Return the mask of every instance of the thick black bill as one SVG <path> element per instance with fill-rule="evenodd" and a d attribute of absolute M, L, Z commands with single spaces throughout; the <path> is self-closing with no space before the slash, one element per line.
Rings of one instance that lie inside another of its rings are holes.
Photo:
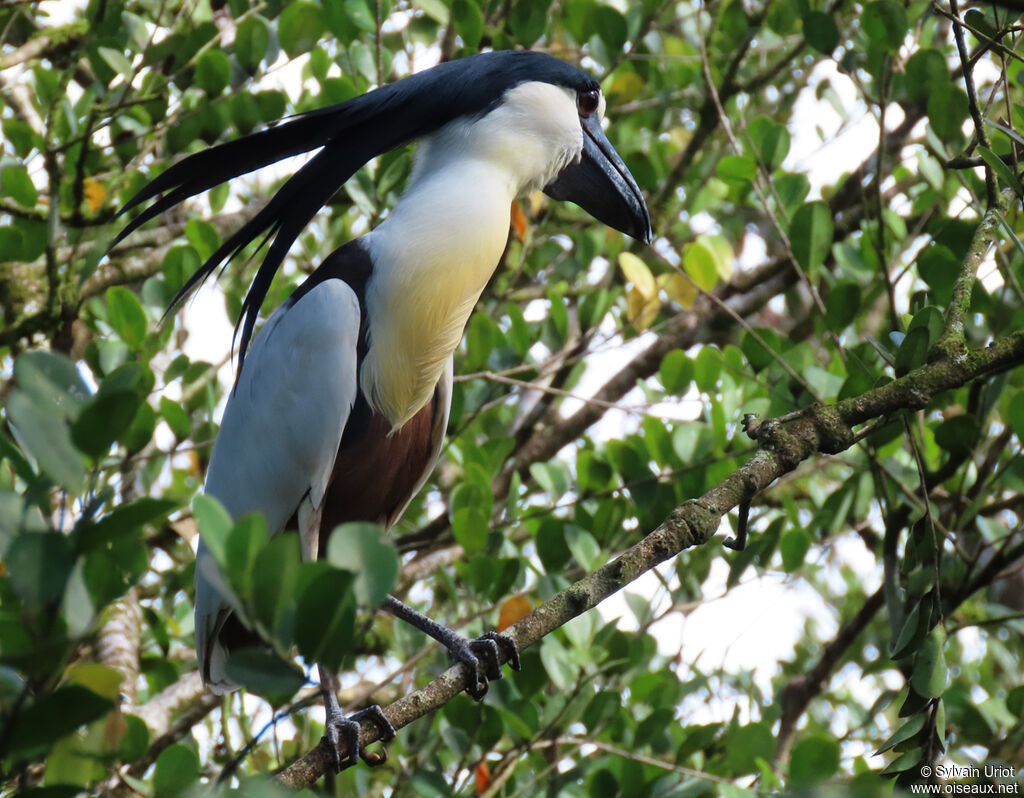
<path fill-rule="evenodd" d="M 597 115 L 595 114 L 582 120 L 584 135 L 584 147 L 580 161 L 569 166 L 551 183 L 543 191 L 553 199 L 571 201 L 608 226 L 649 244 L 653 237 L 648 209 L 638 186 L 627 168 L 604 134 Z"/>

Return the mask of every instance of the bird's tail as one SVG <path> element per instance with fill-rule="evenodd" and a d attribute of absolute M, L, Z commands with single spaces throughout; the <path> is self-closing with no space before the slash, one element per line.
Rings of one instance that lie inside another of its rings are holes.
<path fill-rule="evenodd" d="M 225 694 L 242 687 L 227 676 L 226 663 L 231 649 L 222 636 L 225 624 L 234 619 L 231 602 L 227 597 L 230 593 L 224 584 L 216 562 L 201 538 L 196 558 L 195 597 L 195 629 L 197 658 L 201 677 L 205 686 L 217 694 Z"/>

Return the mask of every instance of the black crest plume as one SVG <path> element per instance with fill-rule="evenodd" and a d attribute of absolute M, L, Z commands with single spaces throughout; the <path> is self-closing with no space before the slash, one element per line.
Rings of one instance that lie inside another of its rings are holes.
<path fill-rule="evenodd" d="M 525 81 L 538 80 L 580 90 L 598 86 L 592 76 L 547 54 L 524 51 L 505 51 L 480 54 L 443 64 L 339 104 L 297 115 L 276 126 L 180 159 L 141 190 L 121 209 L 121 214 L 158 197 L 122 230 L 110 246 L 114 246 L 139 227 L 188 198 L 242 175 L 299 153 L 321 150 L 290 178 L 259 213 L 232 234 L 188 280 L 168 308 L 173 309 L 221 265 L 233 260 L 247 245 L 261 237 L 271 242 L 243 303 L 240 324 L 239 372 L 261 307 L 273 278 L 297 237 L 324 204 L 362 166 L 376 156 L 428 134 L 457 118 L 484 114 L 499 103 L 506 91 Z"/>

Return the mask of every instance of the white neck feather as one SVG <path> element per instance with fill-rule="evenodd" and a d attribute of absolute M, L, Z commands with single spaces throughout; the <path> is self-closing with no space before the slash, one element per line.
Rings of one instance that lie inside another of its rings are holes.
<path fill-rule="evenodd" d="M 500 259 L 508 235 L 510 207 L 514 194 L 506 175 L 477 160 L 451 164 L 443 171 L 431 171 L 411 186 L 387 219 L 366 238 L 376 268 L 367 288 L 370 347 L 361 371 L 361 387 L 372 405 L 397 428 L 404 424 L 429 401 L 447 360 L 458 345 L 470 313 Z"/>
<path fill-rule="evenodd" d="M 528 83 L 511 90 L 498 108 L 478 120 L 454 122 L 421 142 L 409 187 L 390 215 L 364 239 L 375 265 L 367 290 L 370 347 L 361 369 L 361 388 L 372 405 L 398 429 L 429 401 L 445 365 L 459 343 L 470 314 L 499 261 L 508 237 L 511 203 L 516 196 L 544 186 L 569 163 L 579 157 L 582 147 L 582 134 L 571 93 L 548 84 Z"/>

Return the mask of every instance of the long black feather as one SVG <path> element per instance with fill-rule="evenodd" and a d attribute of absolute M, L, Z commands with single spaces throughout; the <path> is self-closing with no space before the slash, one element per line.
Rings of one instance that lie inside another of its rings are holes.
<path fill-rule="evenodd" d="M 189 279 L 171 302 L 168 313 L 220 266 L 229 264 L 248 244 L 262 237 L 271 243 L 246 295 L 238 324 L 240 328 L 239 372 L 260 310 L 275 275 L 296 238 L 324 204 L 362 166 L 376 156 L 431 133 L 457 118 L 483 115 L 499 104 L 506 91 L 528 80 L 544 81 L 580 91 L 597 88 L 597 81 L 587 73 L 547 54 L 524 51 L 504 51 L 477 55 L 440 65 L 340 104 L 300 114 L 266 130 L 209 149 L 178 161 L 138 192 L 121 210 L 121 214 L 163 194 L 131 221 L 114 240 L 114 246 L 140 226 L 188 198 L 231 179 L 292 156 L 317 149 L 323 149 L 286 181 L 266 206 L 227 239 Z"/>

